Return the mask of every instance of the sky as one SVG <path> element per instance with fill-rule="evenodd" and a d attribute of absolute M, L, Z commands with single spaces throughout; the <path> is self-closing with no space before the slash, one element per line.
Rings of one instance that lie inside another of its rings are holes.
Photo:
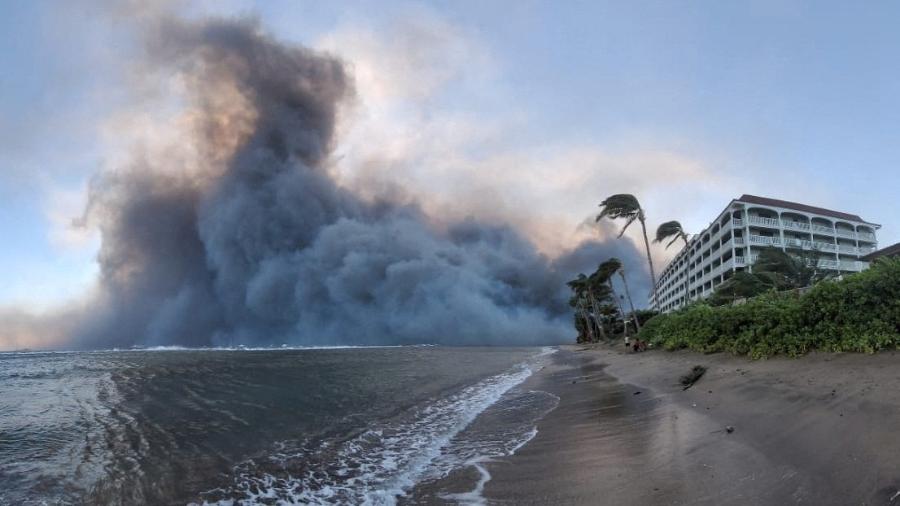
<path fill-rule="evenodd" d="M 152 9 L 169 9 L 186 18 L 252 16 L 276 38 L 328 52 L 346 62 L 354 78 L 355 96 L 341 113 L 333 169 L 342 185 L 363 196 L 389 191 L 419 201 L 429 215 L 450 220 L 473 216 L 514 226 L 551 258 L 589 237 L 612 233 L 589 225 L 601 199 L 613 193 L 635 193 L 646 210 L 650 227 L 678 218 L 689 232 L 702 230 L 729 201 L 744 192 L 852 212 L 880 225 L 879 242 L 884 246 L 900 241 L 898 185 L 900 104 L 900 35 L 895 26 L 900 4 L 874 1 L 859 9 L 846 2 L 480 2 L 317 2 L 313 1 L 128 3 L 7 1 L 0 24 L 0 246 L 0 305 L 47 311 L 90 291 L 97 276 L 98 231 L 78 226 L 92 176 L 115 163 L 136 144 L 163 144 L 166 133 L 152 127 L 174 104 L 131 63 L 142 49 L 131 20 Z M 656 247 L 653 254 L 660 265 L 675 252 Z M 622 240 L 637 240 L 637 227 Z"/>

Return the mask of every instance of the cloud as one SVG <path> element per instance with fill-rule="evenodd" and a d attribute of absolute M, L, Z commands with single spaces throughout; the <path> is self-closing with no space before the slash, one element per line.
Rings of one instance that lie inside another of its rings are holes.
<path fill-rule="evenodd" d="M 340 159 L 334 168 L 339 183 L 368 198 L 389 192 L 419 201 L 430 216 L 456 221 L 472 215 L 492 223 L 511 224 L 536 243 L 540 251 L 555 257 L 589 238 L 608 240 L 594 228 L 579 226 L 596 211 L 598 203 L 610 193 L 637 194 L 657 223 L 676 218 L 698 227 L 722 206 L 721 195 L 739 191 L 737 183 L 705 159 L 649 143 L 559 138 L 548 132 L 535 143 L 535 125 L 541 125 L 540 111 L 530 110 L 527 104 L 511 104 L 500 97 L 511 95 L 490 49 L 476 35 L 449 24 L 431 11 L 416 9 L 386 24 L 374 21 L 367 25 L 358 22 L 337 28 L 316 44 L 345 60 L 361 74 L 357 78 L 358 99 L 342 111 L 336 150 Z M 656 254 L 664 259 L 673 253 L 654 246 Z M 477 108 L 484 103 L 492 104 L 488 111 Z M 627 237 L 641 240 L 634 230 Z M 415 46 L 414 59 L 405 58 Z"/>

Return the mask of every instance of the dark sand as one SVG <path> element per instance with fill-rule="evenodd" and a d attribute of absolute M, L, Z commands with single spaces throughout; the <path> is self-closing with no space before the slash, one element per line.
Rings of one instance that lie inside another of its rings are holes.
<path fill-rule="evenodd" d="M 635 354 L 600 348 L 565 347 L 553 356 L 553 364 L 528 379 L 529 386 L 559 395 L 560 405 L 538 424 L 539 434 L 515 455 L 486 465 L 492 476 L 483 493 L 490 504 L 705 505 L 799 504 L 822 505 L 900 505 L 900 355 L 812 354 L 801 359 L 774 359 L 759 362 L 730 356 L 658 351 Z M 705 376 L 689 390 L 683 391 L 677 379 L 698 363 L 709 368 Z M 726 433 L 726 426 L 734 426 L 734 433 Z"/>

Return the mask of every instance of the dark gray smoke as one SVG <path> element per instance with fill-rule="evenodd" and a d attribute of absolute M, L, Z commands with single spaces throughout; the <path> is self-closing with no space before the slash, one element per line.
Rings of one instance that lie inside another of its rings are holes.
<path fill-rule="evenodd" d="M 439 228 L 415 205 L 364 201 L 336 184 L 328 170 L 338 105 L 352 93 L 351 80 L 341 62 L 331 57 L 273 41 L 251 22 L 215 20 L 194 24 L 167 19 L 152 30 L 148 57 L 156 69 L 181 75 L 190 92 L 195 127 L 184 143 L 194 145 L 207 162 L 188 171 L 163 155 L 136 156 L 131 165 L 102 173 L 93 180 L 85 220 L 101 230 L 100 291 L 87 317 L 77 325 L 71 345 L 90 348 L 133 345 L 322 344 L 376 344 L 433 343 L 459 344 L 546 343 L 573 339 L 565 281 L 581 270 L 588 272 L 608 256 L 620 256 L 629 267 L 635 296 L 642 305 L 648 288 L 641 258 L 630 241 L 585 244 L 561 258 L 549 261 L 512 228 L 481 223 L 475 218 Z"/>

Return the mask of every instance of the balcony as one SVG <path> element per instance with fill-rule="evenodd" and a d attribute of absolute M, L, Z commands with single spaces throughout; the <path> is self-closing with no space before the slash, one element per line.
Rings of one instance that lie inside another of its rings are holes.
<path fill-rule="evenodd" d="M 773 237 L 754 235 L 750 235 L 749 238 L 751 244 L 773 245 L 777 246 L 781 246 L 781 241 L 779 237 Z"/>
<path fill-rule="evenodd" d="M 743 227 L 743 220 L 741 219 L 734 218 L 732 221 L 733 228 L 734 227 Z"/>
<path fill-rule="evenodd" d="M 834 235 L 835 231 L 835 229 L 826 226 L 813 224 L 810 229 L 814 232 L 818 232 L 827 234 L 832 235 Z"/>
<path fill-rule="evenodd" d="M 839 262 L 841 271 L 844 270 L 857 272 L 863 270 L 862 262 L 856 261 L 851 261 L 843 260 Z"/>
<path fill-rule="evenodd" d="M 838 270 L 840 266 L 840 262 L 833 260 L 819 260 L 816 267 L 825 269 Z"/>
<path fill-rule="evenodd" d="M 745 244 L 744 239 L 743 237 L 734 237 L 733 240 L 734 245 L 738 246 L 742 246 Z"/>
<path fill-rule="evenodd" d="M 870 233 L 860 232 L 858 235 L 859 239 L 873 242 L 877 239 L 875 235 Z"/>
<path fill-rule="evenodd" d="M 784 228 L 805 231 L 810 231 L 810 224 L 801 222 L 790 221 L 782 220 L 782 224 Z"/>
<path fill-rule="evenodd" d="M 779 226 L 779 219 L 761 217 L 757 216 L 749 216 L 749 223 L 751 224 L 764 226 L 778 228 Z"/>
<path fill-rule="evenodd" d="M 850 238 L 855 238 L 856 236 L 855 232 L 851 230 L 842 229 L 838 228 L 837 230 L 836 228 L 836 234 L 841 237 Z"/>

